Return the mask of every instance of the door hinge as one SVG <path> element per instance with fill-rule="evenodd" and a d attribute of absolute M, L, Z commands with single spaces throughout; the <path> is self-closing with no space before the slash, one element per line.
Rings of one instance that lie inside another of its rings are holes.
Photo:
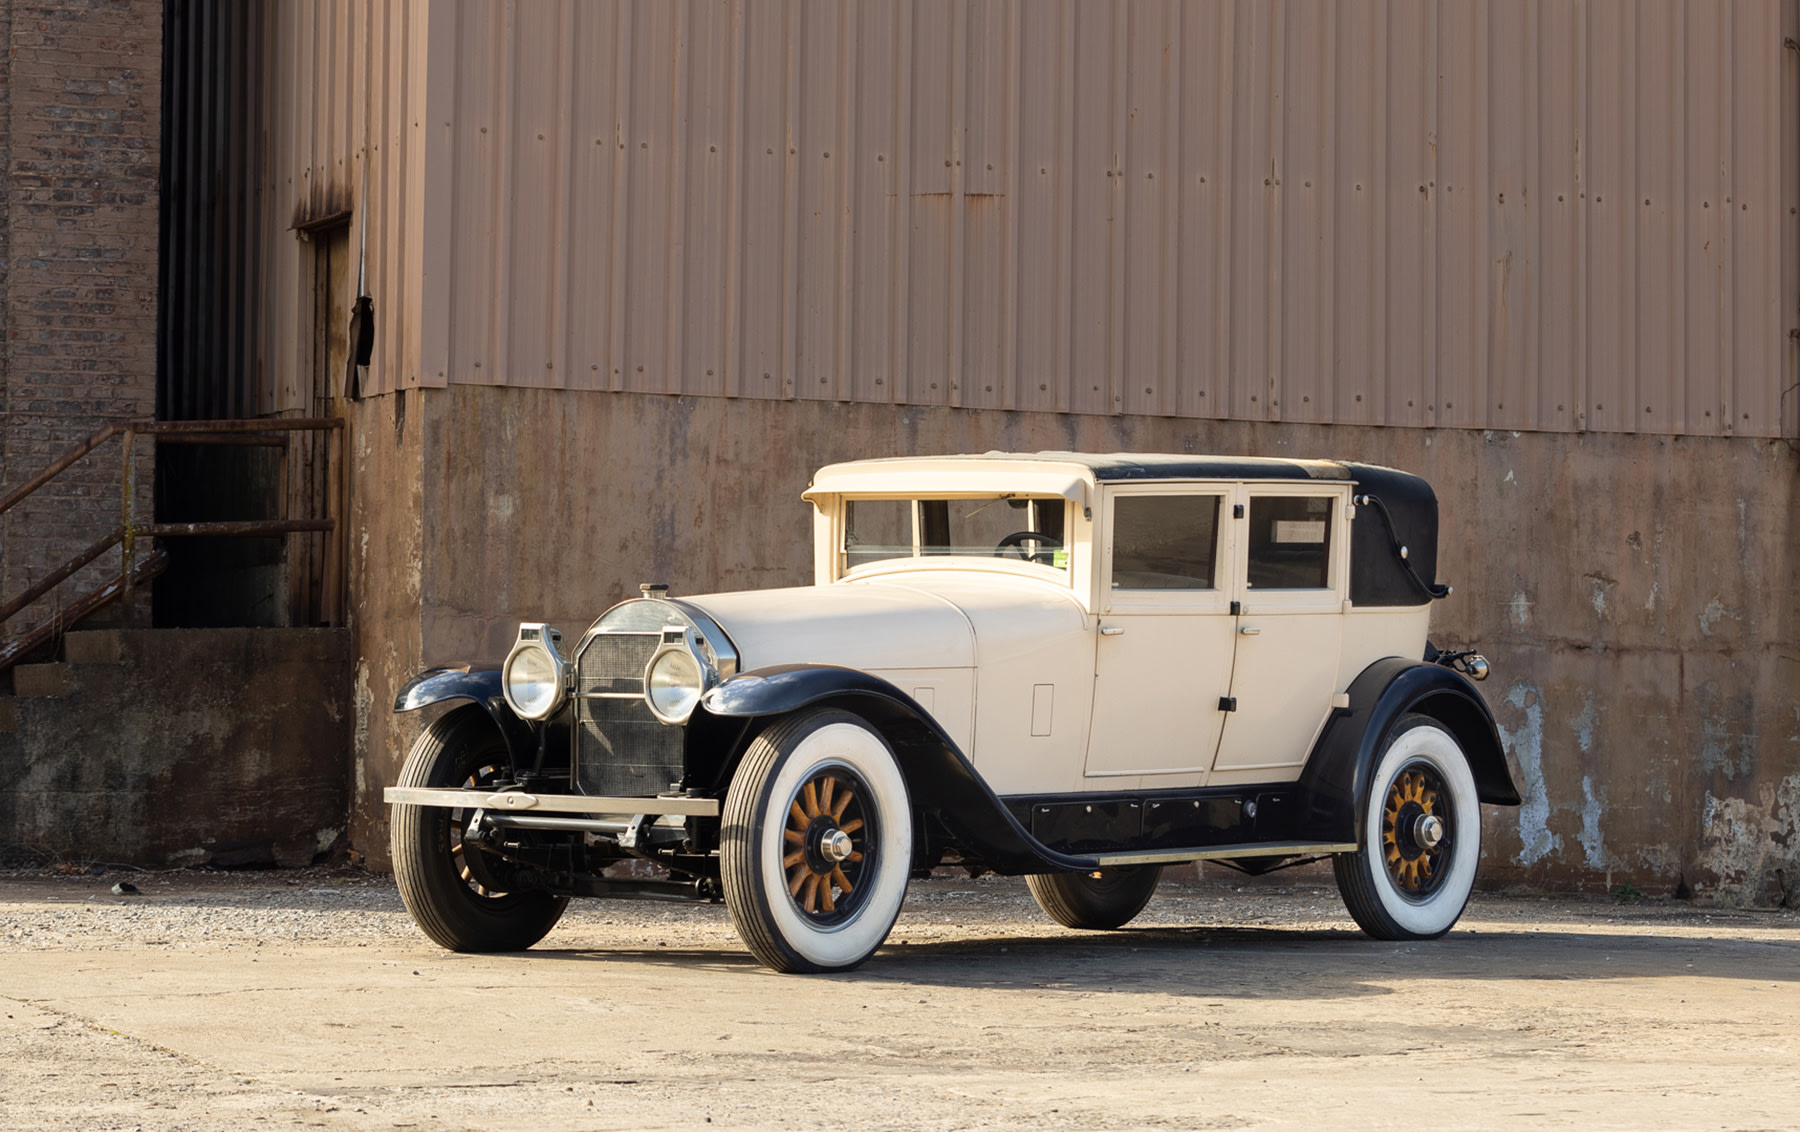
<path fill-rule="evenodd" d="M 1236 697 L 1221 697 L 1219 701 L 1219 710 L 1222 712 L 1235 712 L 1237 709 L 1237 701 Z"/>

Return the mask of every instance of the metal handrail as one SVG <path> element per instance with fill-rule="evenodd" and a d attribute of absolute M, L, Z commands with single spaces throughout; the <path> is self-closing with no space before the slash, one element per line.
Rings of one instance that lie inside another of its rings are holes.
<path fill-rule="evenodd" d="M 130 610 L 134 587 L 160 572 L 167 559 L 159 552 L 154 563 L 137 564 L 136 542 L 139 538 L 197 536 L 268 536 L 302 532 L 338 533 L 340 519 L 332 514 L 336 488 L 327 489 L 327 518 L 137 524 L 135 515 L 136 499 L 135 439 L 140 435 L 175 442 L 287 447 L 287 432 L 341 431 L 346 425 L 341 418 L 312 418 L 196 421 L 131 421 L 105 425 L 65 451 L 37 474 L 0 497 L 0 514 L 7 512 L 115 436 L 123 437 L 121 480 L 121 522 L 117 528 L 0 606 L 1 625 L 116 545 L 121 547 L 119 575 L 71 605 L 70 613 L 79 608 L 79 617 L 56 616 L 0 647 L 0 671 L 38 643 L 44 631 L 83 617 L 116 598 Z M 338 460 L 330 463 L 334 473 L 344 454 L 340 443 Z"/>

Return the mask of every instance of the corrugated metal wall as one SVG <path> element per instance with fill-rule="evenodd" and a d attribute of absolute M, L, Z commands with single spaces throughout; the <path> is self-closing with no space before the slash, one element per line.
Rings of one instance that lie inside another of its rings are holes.
<path fill-rule="evenodd" d="M 462 382 L 1108 413 L 1552 430 L 1588 429 L 1763 436 L 1782 433 L 1780 390 L 1795 382 L 1797 283 L 1796 57 L 1794 0 L 1115 2 L 964 0 L 847 4 L 829 0 L 423 0 L 370 7 L 342 0 L 288 9 L 289 56 L 323 88 L 282 122 L 309 176 L 330 181 L 366 99 L 389 147 L 407 144 L 408 115 L 426 124 L 405 170 L 378 178 L 375 230 L 384 234 L 378 303 L 405 309 L 406 348 L 386 338 L 376 387 Z M 420 46 L 429 41 L 430 92 L 419 110 Z M 392 272 L 416 250 L 422 275 Z"/>
<path fill-rule="evenodd" d="M 368 290 L 375 297 L 378 332 L 372 368 L 390 389 L 414 382 L 424 325 L 421 303 L 426 216 L 425 154 L 419 113 L 426 104 L 427 30 L 437 4 L 423 0 L 287 0 L 266 20 L 267 225 L 265 335 L 271 353 L 261 410 L 313 411 L 315 288 L 313 246 L 296 235 L 299 228 L 347 218 L 354 247 L 361 247 L 361 224 L 368 223 L 366 247 Z M 357 208 L 366 190 L 368 208 Z"/>

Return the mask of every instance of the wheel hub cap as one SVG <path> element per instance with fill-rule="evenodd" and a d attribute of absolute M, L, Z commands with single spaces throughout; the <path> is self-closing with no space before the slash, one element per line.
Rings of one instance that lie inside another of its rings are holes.
<path fill-rule="evenodd" d="M 850 857 L 854 849 L 851 837 L 840 829 L 832 829 L 821 837 L 819 846 L 821 854 L 832 863 L 840 863 Z"/>
<path fill-rule="evenodd" d="M 1431 814 L 1421 814 L 1415 819 L 1412 832 L 1413 840 L 1423 849 L 1428 850 L 1435 849 L 1442 840 L 1444 833 L 1444 825 L 1441 819 Z"/>

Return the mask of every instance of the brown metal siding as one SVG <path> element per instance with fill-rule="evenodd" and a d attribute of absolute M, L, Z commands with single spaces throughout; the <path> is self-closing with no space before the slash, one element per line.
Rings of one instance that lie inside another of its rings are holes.
<path fill-rule="evenodd" d="M 280 122 L 299 196 L 311 177 L 334 183 L 368 116 L 391 148 L 375 165 L 371 268 L 387 332 L 376 387 L 456 382 L 1109 413 L 1430 426 L 1778 435 L 1781 387 L 1795 381 L 1795 65 L 1793 0 L 1593 0 L 1589 3 L 1282 0 L 1231 3 L 963 0 L 844 4 L 824 0 L 338 1 L 285 7 L 280 32 L 293 104 Z"/>
<path fill-rule="evenodd" d="M 447 320 L 442 280 L 425 274 L 423 237 L 433 212 L 425 187 L 423 128 L 429 0 L 313 0 L 278 5 L 265 21 L 267 72 L 263 112 L 266 122 L 263 281 L 267 381 L 258 411 L 310 410 L 313 340 L 312 245 L 299 239 L 291 227 L 349 210 L 353 248 L 361 242 L 361 225 L 367 221 L 367 288 L 375 298 L 378 330 L 369 391 L 377 392 L 419 381 L 422 312 L 429 309 L 436 326 Z M 448 213 L 438 212 L 436 230 L 448 228 Z M 358 207 L 364 192 L 365 166 L 368 208 Z"/>

